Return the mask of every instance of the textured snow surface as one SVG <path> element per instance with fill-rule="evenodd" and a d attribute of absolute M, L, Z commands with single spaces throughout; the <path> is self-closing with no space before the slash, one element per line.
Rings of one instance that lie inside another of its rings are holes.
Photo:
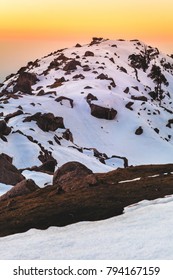
<path fill-rule="evenodd" d="M 32 95 L 17 93 L 19 99 L 9 98 L 7 105 L 4 101 L 4 96 L 0 97 L 0 101 L 2 105 L 1 111 L 5 116 L 18 110 L 20 105 L 24 114 L 9 119 L 8 126 L 12 127 L 12 133 L 6 137 L 6 143 L 0 139 L 0 151 L 9 154 L 13 159 L 14 165 L 18 168 L 25 168 L 42 164 L 38 158 L 40 151 L 40 145 L 50 153 L 58 162 L 57 168 L 68 161 L 77 160 L 84 164 L 95 172 L 106 172 L 124 165 L 123 160 L 114 156 L 126 157 L 130 165 L 168 163 L 172 162 L 173 154 L 173 131 L 168 125 L 169 120 L 172 119 L 173 105 L 173 59 L 159 52 L 156 48 L 152 48 L 139 41 L 103 40 L 95 44 L 61 50 L 55 52 L 37 61 L 36 65 L 27 65 L 25 72 L 36 74 L 38 81 L 32 87 Z M 56 116 L 63 117 L 65 129 L 59 128 L 55 131 L 43 132 L 34 121 L 22 123 L 25 118 L 38 112 L 43 113 L 52 113 Z M 156 85 L 149 76 L 153 65 L 158 65 L 169 84 L 168 86 L 162 85 L 164 98 L 161 103 L 157 100 L 152 99 L 149 93 L 155 90 Z M 118 112 L 114 120 L 100 119 L 92 116 L 89 104 L 86 99 L 89 93 L 98 98 L 91 103 L 110 109 L 113 108 Z M 142 68 L 136 69 L 138 77 L 137 79 L 134 68 L 130 65 L 129 55 L 143 55 L 147 49 L 150 53 L 150 61 L 145 73 Z M 13 91 L 13 86 L 20 75 L 18 73 L 6 80 L 1 90 Z M 73 59 L 80 63 L 75 70 L 65 71 L 64 66 Z M 97 149 L 101 153 L 107 154 L 104 165 L 93 153 L 93 149 Z M 73 142 L 62 137 L 66 129 L 69 129 L 73 137 Z M 54 101 L 58 96 L 73 99 L 73 109 L 67 99 L 60 102 Z M 66 80 L 54 88 L 49 87 L 62 77 Z M 135 130 L 141 126 L 143 130 L 142 135 L 136 135 Z M 85 56 L 86 51 L 92 51 L 95 56 Z M 42 89 L 48 94 L 41 96 L 37 95 Z M 98 79 L 99 74 L 104 74 L 108 79 Z M 132 99 L 143 96 L 147 101 Z M 56 143 L 54 136 L 59 137 L 60 145 Z M 134 103 L 129 110 L 126 105 L 130 102 Z M 31 136 L 35 142 L 30 141 L 26 136 Z M 66 57 L 67 61 L 60 58 L 58 57 Z M 58 62 L 58 66 L 51 66 Z M 110 85 L 113 80 L 115 85 Z M 23 134 L 19 133 L 19 129 Z"/>
<path fill-rule="evenodd" d="M 135 205 L 127 207 L 124 214 L 107 220 L 95 222 L 82 222 L 64 227 L 51 227 L 46 230 L 40 230 L 32 229 L 25 233 L 17 234 L 6 237 L 0 238 L 0 259 L 9 259 L 13 260 L 18 259 L 60 259 L 64 260 L 73 259 L 73 260 L 80 259 L 96 260 L 103 259 L 127 260 L 134 259 L 151 259 L 155 260 L 160 259 L 173 259 L 172 225 L 173 223 L 173 196 L 168 196 L 164 198 L 151 201 L 143 201 Z"/>

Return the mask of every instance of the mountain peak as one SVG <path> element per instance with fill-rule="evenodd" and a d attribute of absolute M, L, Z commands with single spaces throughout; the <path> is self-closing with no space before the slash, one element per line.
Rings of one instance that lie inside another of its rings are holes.
<path fill-rule="evenodd" d="M 136 39 L 127 41 L 122 39 L 112 40 L 94 37 L 90 43 L 83 45 L 77 44 L 73 47 L 55 51 L 40 59 L 30 62 L 16 73 L 8 76 L 0 88 L 1 116 L 1 121 L 5 122 L 6 127 L 10 127 L 10 133 L 6 136 L 5 127 L 0 128 L 0 147 L 2 151 L 12 157 L 16 166 L 23 169 L 39 166 L 48 160 L 55 159 L 59 167 L 69 161 L 78 161 L 84 164 L 89 168 L 96 172 L 110 171 L 114 168 L 140 164 L 165 163 L 171 162 L 173 154 L 172 150 L 173 140 L 172 126 L 173 122 L 173 58 L 163 54 L 156 48 L 151 47 Z"/>

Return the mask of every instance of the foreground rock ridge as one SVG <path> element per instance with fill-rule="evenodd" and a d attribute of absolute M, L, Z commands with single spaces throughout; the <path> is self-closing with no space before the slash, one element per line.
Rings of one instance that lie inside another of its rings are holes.
<path fill-rule="evenodd" d="M 92 220 L 103 219 L 117 215 L 122 214 L 125 206 L 139 201 L 143 199 L 153 199 L 167 195 L 172 194 L 172 182 L 173 132 L 173 57 L 162 53 L 157 49 L 137 40 L 111 40 L 94 37 L 90 43 L 85 45 L 76 44 L 74 47 L 55 51 L 44 57 L 33 62 L 29 62 L 16 73 L 8 76 L 0 86 L 0 212 L 0 236 L 25 231 L 32 227 L 44 229 L 51 225 L 56 225 L 60 226 L 84 220 Z"/>
<path fill-rule="evenodd" d="M 173 193 L 173 164 L 161 165 L 147 165 L 125 168 L 119 168 L 116 170 L 105 173 L 94 173 L 81 163 L 77 162 L 68 162 L 54 173 L 53 184 L 41 189 L 31 180 L 23 180 L 15 186 L 8 192 L 1 197 L 0 202 L 0 237 L 12 234 L 26 231 L 32 228 L 45 229 L 51 226 L 63 226 L 81 221 L 92 221 L 101 220 L 118 215 L 123 214 L 124 207 L 138 202 L 142 200 L 151 200 L 169 195 Z"/>

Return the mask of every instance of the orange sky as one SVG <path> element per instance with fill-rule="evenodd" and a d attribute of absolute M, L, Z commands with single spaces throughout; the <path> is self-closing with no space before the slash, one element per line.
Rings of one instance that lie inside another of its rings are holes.
<path fill-rule="evenodd" d="M 115 39 L 121 38 L 126 39 L 132 39 L 137 38 L 151 45 L 156 46 L 166 53 L 173 53 L 173 38 L 172 34 L 173 18 L 172 14 L 173 8 L 173 0 L 105 0 L 82 0 L 21 0 L 0 0 L 0 80 L 3 75 L 12 72 L 30 60 L 33 60 L 59 48 L 74 45 L 78 42 L 83 43 L 89 42 L 93 36 Z"/>

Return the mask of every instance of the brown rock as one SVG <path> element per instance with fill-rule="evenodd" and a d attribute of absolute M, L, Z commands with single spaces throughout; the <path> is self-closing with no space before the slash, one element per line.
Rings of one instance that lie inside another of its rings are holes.
<path fill-rule="evenodd" d="M 135 103 L 133 102 L 129 102 L 125 105 L 126 109 L 127 107 L 128 109 L 133 111 L 133 108 L 131 106 Z"/>
<path fill-rule="evenodd" d="M 141 126 L 140 127 L 136 129 L 135 134 L 137 135 L 141 135 L 143 132 L 143 130 Z"/>
<path fill-rule="evenodd" d="M 105 119 L 109 120 L 113 120 L 117 114 L 117 111 L 115 109 L 111 108 L 111 109 L 99 106 L 100 105 L 93 104 L 89 104 L 91 109 L 91 115 L 97 118 Z"/>
<path fill-rule="evenodd" d="M 12 164 L 12 160 L 9 156 L 4 154 L 0 154 L 0 182 L 9 185 L 14 185 L 18 183 L 19 182 L 24 179 L 23 175 L 21 174 L 17 168 L 13 165 Z"/>
<path fill-rule="evenodd" d="M 133 96 L 132 94 L 131 98 L 134 100 L 137 100 L 146 102 L 148 100 L 147 97 L 143 96 Z"/>
<path fill-rule="evenodd" d="M 0 136 L 5 135 L 6 135 L 6 136 L 10 134 L 11 130 L 11 128 L 7 126 L 6 122 L 3 120 L 1 121 L 0 122 Z"/>
<path fill-rule="evenodd" d="M 42 114 L 39 112 L 29 117 L 26 117 L 23 122 L 28 122 L 32 121 L 32 120 L 37 122 L 38 127 L 44 131 L 54 131 L 59 128 L 66 128 L 64 127 L 63 118 L 61 117 L 55 117 L 52 113 L 48 113 Z"/>
<path fill-rule="evenodd" d="M 97 97 L 90 93 L 89 93 L 86 98 L 87 102 L 89 103 L 94 100 L 98 100 L 98 98 Z"/>
<path fill-rule="evenodd" d="M 13 113 L 11 113 L 5 116 L 5 121 L 8 122 L 9 120 L 10 119 L 19 115 L 23 114 L 23 111 L 21 110 L 19 110 Z"/>
<path fill-rule="evenodd" d="M 64 67 L 63 70 L 66 71 L 76 70 L 78 65 L 80 66 L 80 62 L 75 60 L 73 60 L 69 61 Z"/>
<path fill-rule="evenodd" d="M 65 140 L 69 141 L 73 142 L 73 136 L 70 130 L 68 129 L 67 128 L 65 132 L 63 132 L 63 135 L 62 135 L 64 139 L 67 139 Z"/>
<path fill-rule="evenodd" d="M 127 88 L 124 90 L 124 93 L 127 93 L 125 94 L 129 93 L 129 87 L 125 87 Z"/>
<path fill-rule="evenodd" d="M 40 189 L 35 183 L 32 179 L 28 179 L 28 180 L 25 179 L 23 180 L 17 184 L 10 190 L 6 193 L 0 197 L 0 201 L 6 200 L 12 198 L 19 196 L 25 195 L 33 192 L 39 189 Z"/>
<path fill-rule="evenodd" d="M 35 84 L 38 80 L 35 74 L 33 73 L 25 72 L 21 71 L 14 87 L 14 92 L 21 91 L 24 93 L 31 94 L 32 94 L 32 90 L 31 86 Z"/>
<path fill-rule="evenodd" d="M 28 169 L 28 170 L 35 171 L 43 172 L 48 173 L 54 173 L 55 169 L 56 164 L 57 166 L 57 161 L 53 158 L 48 159 L 47 161 L 43 162 L 43 164 L 39 166 L 34 166 Z"/>
<path fill-rule="evenodd" d="M 84 55 L 87 57 L 88 56 L 94 56 L 94 53 L 90 51 L 86 51 Z"/>
<path fill-rule="evenodd" d="M 61 106 L 62 104 L 63 99 L 64 100 L 68 100 L 70 104 L 71 108 L 73 108 L 73 100 L 71 98 L 63 97 L 65 96 L 61 96 L 57 98 L 56 97 L 55 101 L 60 102 Z"/>
<path fill-rule="evenodd" d="M 97 182 L 96 176 L 93 173 L 93 172 L 84 165 L 78 162 L 73 161 L 75 162 L 69 162 L 60 167 L 55 173 L 53 179 L 53 185 L 62 188 L 62 190 L 67 191 L 67 192 L 73 190 L 90 186 L 96 184 Z"/>

